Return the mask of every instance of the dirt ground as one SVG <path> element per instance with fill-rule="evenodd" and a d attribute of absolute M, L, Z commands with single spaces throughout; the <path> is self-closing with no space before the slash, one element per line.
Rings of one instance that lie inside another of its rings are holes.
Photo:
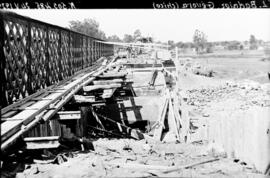
<path fill-rule="evenodd" d="M 206 68 L 213 70 L 213 76 L 211 77 L 196 75 L 188 70 L 180 74 L 181 96 L 185 98 L 191 121 L 191 126 L 195 128 L 194 134 L 190 136 L 192 141 L 204 139 L 210 142 L 213 141 L 218 145 L 222 146 L 228 157 L 243 159 L 247 163 L 256 167 L 262 173 L 269 169 L 270 157 L 270 138 L 269 134 L 270 124 L 269 120 L 270 110 L 270 84 L 267 72 L 270 72 L 270 64 L 269 60 L 263 60 L 265 56 L 256 54 L 248 56 L 245 58 L 238 54 L 227 56 L 216 56 L 188 59 L 188 61 L 201 69 Z"/>
<path fill-rule="evenodd" d="M 269 79 L 267 73 L 270 72 L 270 54 L 266 54 L 264 51 L 254 50 L 245 50 L 243 51 L 237 50 L 233 51 L 224 51 L 201 55 L 195 55 L 187 57 L 179 57 L 184 60 L 191 57 L 192 60 L 214 71 L 214 77 L 218 79 L 224 79 L 237 80 L 250 79 L 256 81 L 260 83 L 268 83 Z"/>
<path fill-rule="evenodd" d="M 145 140 L 138 141 L 127 139 L 117 139 L 113 140 L 101 139 L 93 142 L 95 151 L 83 152 L 74 152 L 74 157 L 61 164 L 43 164 L 39 163 L 28 165 L 24 171 L 17 174 L 17 177 L 51 177 L 55 178 L 74 177 L 174 177 L 265 177 L 262 171 L 258 171 L 254 165 L 245 160 L 245 154 L 241 160 L 234 156 L 228 155 L 226 148 L 208 141 L 210 137 L 206 127 L 210 120 L 216 119 L 216 114 L 223 114 L 230 113 L 232 117 L 234 113 L 240 112 L 245 112 L 250 108 L 256 107 L 269 109 L 270 105 L 270 87 L 266 72 L 270 72 L 270 62 L 261 60 L 262 56 L 257 56 L 248 58 L 242 57 L 225 56 L 196 58 L 192 59 L 195 62 L 212 69 L 214 73 L 213 77 L 207 77 L 194 74 L 188 71 L 182 71 L 179 77 L 180 83 L 180 92 L 189 111 L 191 123 L 189 143 L 152 143 Z M 266 146 L 261 153 L 266 157 L 269 156 L 269 151 Z M 206 159 L 210 162 L 192 166 L 187 166 L 193 163 L 205 161 Z M 263 119 L 268 123 L 268 117 L 266 114 Z M 242 125 L 235 125 L 235 129 L 239 128 Z M 173 171 L 169 171 L 172 167 L 177 169 Z M 187 58 L 181 57 L 181 61 Z M 263 140 L 263 146 L 267 140 Z M 232 144 L 231 147 L 237 147 Z M 213 138 L 218 139 L 214 135 Z"/>
<path fill-rule="evenodd" d="M 152 177 L 206 177 L 250 177 L 259 175 L 256 171 L 240 162 L 235 162 L 229 159 L 222 158 L 218 159 L 218 155 L 213 152 L 207 147 L 201 144 L 177 144 L 173 143 L 161 144 L 156 144 L 146 143 L 144 140 L 138 141 L 126 139 L 119 139 L 115 140 L 99 139 L 98 141 L 94 142 L 95 152 L 77 153 L 74 158 L 70 158 L 68 161 L 59 165 L 51 164 L 36 164 L 32 165 L 22 173 L 17 174 L 17 177 L 50 177 L 54 178 L 75 177 Z M 167 167 L 177 167 L 204 160 L 213 160 L 211 162 L 195 166 L 191 168 L 183 169 L 180 168 L 174 171 L 164 173 L 167 169 Z"/>

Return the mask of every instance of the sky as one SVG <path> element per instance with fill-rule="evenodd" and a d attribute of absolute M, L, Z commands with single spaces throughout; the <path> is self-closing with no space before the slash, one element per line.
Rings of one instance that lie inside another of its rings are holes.
<path fill-rule="evenodd" d="M 260 39 L 266 41 L 270 41 L 270 9 L 168 9 L 164 10 L 152 9 L 87 9 L 73 10 L 69 9 L 61 10 L 58 9 L 48 10 L 33 9 L 29 10 L 18 9 L 12 11 L 25 16 L 63 27 L 68 27 L 71 20 L 78 20 L 82 21 L 86 18 L 92 18 L 99 22 L 100 26 L 100 29 L 104 31 L 107 37 L 114 34 L 123 39 L 124 34 L 133 34 L 136 29 L 140 29 L 143 36 L 152 36 L 157 41 L 167 42 L 169 40 L 186 42 L 190 42 L 196 29 L 204 32 L 207 36 L 208 41 L 223 41 L 238 40 L 240 41 L 249 40 L 251 34 L 255 35 L 256 39 Z"/>

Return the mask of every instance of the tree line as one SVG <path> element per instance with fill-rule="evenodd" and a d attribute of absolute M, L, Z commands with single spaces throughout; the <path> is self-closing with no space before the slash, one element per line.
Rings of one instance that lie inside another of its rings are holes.
<path fill-rule="evenodd" d="M 210 53 L 213 51 L 213 47 L 217 46 L 221 46 L 228 50 L 243 50 L 244 48 L 244 46 L 248 46 L 249 49 L 254 50 L 258 49 L 258 47 L 264 43 L 263 40 L 257 40 L 255 36 L 251 34 L 249 40 L 242 42 L 236 40 L 230 41 L 224 41 L 212 42 L 208 42 L 207 37 L 207 35 L 203 32 L 196 29 L 193 36 L 193 41 L 191 42 L 179 42 L 175 43 L 174 41 L 170 41 L 168 42 L 170 46 L 171 49 L 176 47 L 181 48 L 194 48 L 197 53 Z"/>
<path fill-rule="evenodd" d="M 139 29 L 135 30 L 133 34 L 125 34 L 123 38 L 124 39 L 122 39 L 116 35 L 106 36 L 105 32 L 100 29 L 100 25 L 99 24 L 95 19 L 88 18 L 81 21 L 70 21 L 69 24 L 69 28 L 72 30 L 83 33 L 92 37 L 113 42 L 122 42 L 129 43 L 138 41 L 145 42 L 153 42 L 153 38 L 151 37 L 146 37 L 142 36 L 141 32 Z"/>
<path fill-rule="evenodd" d="M 229 50 L 240 49 L 240 50 L 244 48 L 243 44 L 244 45 L 249 45 L 249 49 L 257 49 L 263 42 L 262 40 L 258 40 L 254 35 L 250 35 L 250 39 L 245 41 L 242 43 L 236 40 L 230 41 L 208 42 L 206 34 L 200 30 L 196 29 L 193 36 L 192 42 L 174 42 L 172 39 L 167 42 L 171 49 L 176 47 L 181 48 L 194 48 L 197 53 L 208 53 L 212 52 L 214 46 L 225 46 Z M 142 36 L 140 29 L 135 30 L 133 34 L 125 34 L 122 39 L 116 35 L 112 35 L 107 37 L 105 33 L 100 28 L 100 24 L 94 19 L 88 18 L 81 21 L 70 21 L 69 29 L 80 32 L 96 38 L 97 38 L 113 42 L 122 42 L 129 43 L 138 41 L 145 42 L 154 42 L 153 37 L 148 37 Z M 163 43 L 159 41 L 155 43 Z"/>

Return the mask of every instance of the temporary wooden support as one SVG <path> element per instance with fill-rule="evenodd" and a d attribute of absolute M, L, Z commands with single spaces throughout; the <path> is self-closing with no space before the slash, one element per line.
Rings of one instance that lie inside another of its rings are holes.
<path fill-rule="evenodd" d="M 155 140 L 151 137 L 146 134 L 143 133 L 138 130 L 134 129 L 131 128 L 121 123 L 104 116 L 97 114 L 97 116 L 99 116 L 103 118 L 104 120 L 109 121 L 112 123 L 116 124 L 118 128 L 120 127 L 122 128 L 118 130 L 121 132 L 125 132 L 133 138 L 138 140 L 145 139 L 151 141 L 155 141 L 153 142 L 157 141 Z"/>
<path fill-rule="evenodd" d="M 119 71 L 108 70 L 106 71 L 101 75 L 105 75 L 116 74 L 120 74 L 123 75 L 121 74 L 126 75 L 127 73 L 127 71 L 121 71 L 117 72 Z"/>
<path fill-rule="evenodd" d="M 90 96 L 78 95 L 74 95 L 73 98 L 76 104 L 77 103 L 92 103 L 96 101 L 95 98 L 95 96 Z"/>
<path fill-rule="evenodd" d="M 58 111 L 56 117 L 60 120 L 77 120 L 81 119 L 81 111 Z"/>
<path fill-rule="evenodd" d="M 75 102 L 69 103 L 66 105 L 79 106 L 97 106 L 106 105 L 106 99 L 107 98 L 103 99 L 96 100 L 92 102 L 81 102 L 79 103 Z M 123 99 L 115 99 L 116 102 L 123 102 Z"/>
<path fill-rule="evenodd" d="M 180 107 L 181 111 L 181 138 L 182 136 L 185 142 L 189 142 L 190 136 L 189 132 L 190 130 L 190 123 L 189 110 L 190 110 L 186 103 L 185 102 L 181 102 L 181 109 Z"/>
<path fill-rule="evenodd" d="M 116 90 L 116 88 L 112 88 L 114 89 L 107 89 L 103 91 L 102 98 L 106 99 L 107 98 L 111 98 L 114 93 Z"/>
<path fill-rule="evenodd" d="M 167 121 L 173 125 L 169 125 L 170 128 L 168 129 L 170 129 L 171 131 L 172 129 L 175 134 L 178 141 L 180 141 L 179 129 L 175 115 L 174 110 L 171 99 L 169 99 L 169 112 L 171 117 L 168 117 L 169 121 Z"/>
<path fill-rule="evenodd" d="M 183 140 L 181 137 L 180 132 L 181 134 L 181 129 L 180 129 L 182 124 L 181 121 L 182 123 L 181 117 L 179 111 L 179 109 L 178 108 L 174 106 L 174 109 L 173 109 L 176 122 L 177 128 L 178 134 L 179 132 L 180 140 L 184 141 Z"/>
<path fill-rule="evenodd" d="M 108 85 L 113 84 L 122 83 L 125 81 L 122 79 L 114 79 L 112 80 L 94 80 L 93 83 L 95 85 Z"/>
<path fill-rule="evenodd" d="M 176 92 L 174 92 L 172 98 L 173 109 L 174 115 L 176 122 L 177 127 L 177 131 L 179 134 L 180 141 L 184 142 L 185 140 L 184 136 L 185 138 L 185 136 L 182 131 L 183 129 L 183 121 L 181 116 L 179 112 L 180 110 L 180 101 L 178 97 Z"/>
<path fill-rule="evenodd" d="M 156 124 L 155 125 L 154 135 L 154 139 L 157 140 L 161 141 L 162 134 L 164 127 L 165 116 L 166 116 L 168 109 L 169 100 L 170 99 L 166 98 L 164 103 L 163 106 L 162 112 Z"/>
<path fill-rule="evenodd" d="M 127 74 L 127 73 L 118 72 L 116 73 L 107 73 L 109 74 L 106 73 L 102 75 L 96 77 L 99 79 L 103 79 L 114 78 L 125 78 Z"/>
<path fill-rule="evenodd" d="M 104 131 L 105 128 L 97 115 L 94 110 L 93 107 L 90 107 L 90 109 L 93 115 L 97 122 L 97 124 L 98 122 L 100 126 Z"/>
<path fill-rule="evenodd" d="M 104 98 L 104 100 L 98 100 L 92 103 L 91 102 L 91 106 L 95 106 L 106 105 L 106 101 L 107 102 Z M 123 99 L 115 99 L 116 102 L 123 102 Z M 89 106 L 88 104 L 87 106 Z"/>
<path fill-rule="evenodd" d="M 121 84 L 111 84 L 109 85 L 92 85 L 83 87 L 83 91 L 86 92 L 95 91 L 93 90 L 104 89 L 102 90 L 107 89 L 117 88 L 121 87 Z"/>
<path fill-rule="evenodd" d="M 157 70 L 156 70 L 152 72 L 152 76 L 150 81 L 149 84 L 150 86 L 154 86 L 156 78 L 157 78 L 158 72 Z"/>
<path fill-rule="evenodd" d="M 26 149 L 32 150 L 35 149 L 43 149 L 58 148 L 60 145 L 59 140 L 59 136 L 51 136 L 49 137 L 30 137 L 24 138 L 24 140 L 26 143 Z"/>
<path fill-rule="evenodd" d="M 154 133 L 154 139 L 162 141 L 161 140 L 164 127 L 164 123 L 167 118 L 169 131 L 173 131 L 171 132 L 174 133 L 176 137 L 176 140 L 180 141 L 184 140 L 180 138 L 180 126 L 181 120 L 178 110 L 176 113 L 176 106 L 175 108 L 172 102 L 172 98 L 173 98 L 171 94 L 173 94 L 168 90 L 166 90 L 166 96 L 165 94 L 166 99 L 163 106 L 162 112 L 158 120 L 153 126 L 152 128 L 155 128 Z M 166 113 L 167 115 L 167 117 L 166 118 Z M 167 113 L 168 112 L 168 115 Z"/>

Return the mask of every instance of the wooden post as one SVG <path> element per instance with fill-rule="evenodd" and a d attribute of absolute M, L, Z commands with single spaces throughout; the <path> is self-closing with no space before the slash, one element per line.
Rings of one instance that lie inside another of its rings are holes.
<path fill-rule="evenodd" d="M 171 98 L 169 100 L 169 112 L 171 116 L 172 117 L 168 117 L 168 119 L 172 120 L 171 121 L 167 123 L 171 123 L 170 127 L 173 127 L 168 129 L 170 130 L 173 130 L 175 134 L 178 141 L 180 141 L 180 138 L 178 126 L 174 111 L 174 107 L 173 109 Z"/>
<path fill-rule="evenodd" d="M 182 124 L 182 119 L 179 112 L 180 110 L 180 102 L 179 97 L 176 92 L 174 92 L 173 99 L 173 108 L 175 116 L 177 126 L 180 140 L 181 141 L 185 142 L 184 141 L 184 137 L 182 133 L 181 135 L 181 131 L 180 127 L 183 123 Z"/>
<path fill-rule="evenodd" d="M 104 131 L 105 129 L 105 128 L 100 120 L 92 107 L 90 107 L 90 109 L 97 122 L 98 124 L 99 122 L 99 124 Z"/>
<path fill-rule="evenodd" d="M 182 110 L 181 115 L 182 125 L 181 134 L 183 138 L 184 136 L 185 142 L 189 142 L 189 133 L 190 121 L 188 107 L 186 103 L 184 102 L 182 102 L 181 107 L 181 112 Z"/>
<path fill-rule="evenodd" d="M 165 100 L 164 106 L 163 104 L 163 109 L 161 114 L 160 117 L 157 122 L 158 124 L 156 128 L 155 129 L 154 135 L 154 139 L 161 141 L 162 133 L 165 119 L 168 108 L 169 100 L 167 97 Z"/>

